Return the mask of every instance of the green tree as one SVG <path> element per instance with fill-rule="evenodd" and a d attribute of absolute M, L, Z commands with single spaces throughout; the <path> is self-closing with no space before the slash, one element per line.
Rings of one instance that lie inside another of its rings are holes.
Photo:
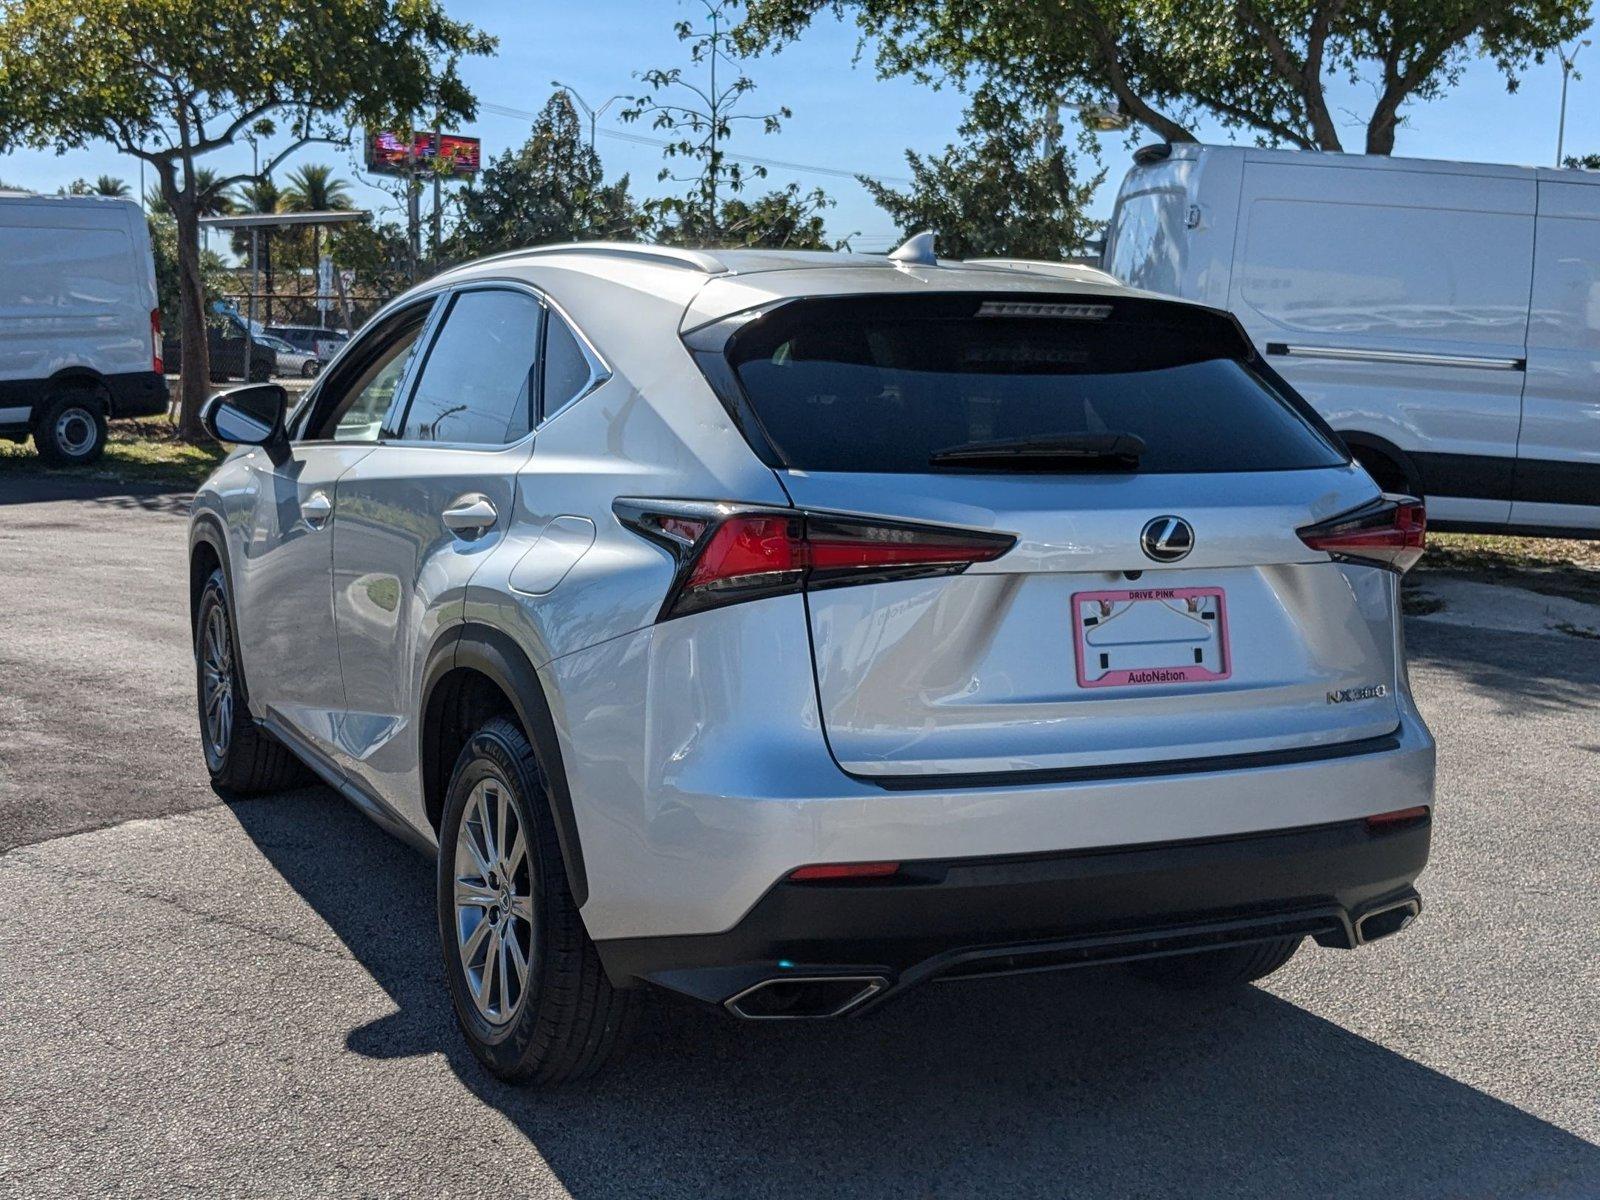
<path fill-rule="evenodd" d="M 901 192 L 863 176 L 860 182 L 907 236 L 925 228 L 936 231 L 938 252 L 950 257 L 1006 256 L 1058 260 L 1081 247 L 1097 225 L 1083 215 L 1104 172 L 1081 184 L 1076 180 L 1071 159 L 1058 143 L 1053 112 L 1032 119 L 980 92 L 960 129 L 964 141 L 931 158 L 907 151 L 913 179 L 911 189 Z"/>
<path fill-rule="evenodd" d="M 229 190 L 230 184 L 213 169 L 206 167 L 197 167 L 194 174 L 193 195 L 197 218 L 226 215 L 234 211 L 235 204 Z M 173 210 L 159 185 L 150 190 L 146 198 L 147 212 L 172 217 Z"/>
<path fill-rule="evenodd" d="M 285 211 L 303 213 L 351 210 L 353 205 L 348 182 L 334 175 L 334 168 L 326 164 L 310 163 L 287 175 L 288 186 L 283 192 L 281 206 Z M 322 228 L 313 224 L 308 230 L 309 265 L 315 279 L 319 279 L 318 271 L 322 255 Z"/>
<path fill-rule="evenodd" d="M 505 152 L 484 168 L 475 186 L 461 197 L 461 211 L 447 251 L 452 258 L 469 258 L 525 246 L 586 239 L 634 240 L 639 226 L 639 211 L 629 195 L 628 177 L 606 185 L 600 158 L 590 147 L 570 98 L 564 90 L 553 93 L 534 123 L 528 141 L 519 149 Z"/>
<path fill-rule="evenodd" d="M 254 230 L 234 230 L 231 240 L 231 249 L 247 266 L 259 269 L 265 294 L 263 323 L 273 324 L 275 290 L 273 241 L 276 230 L 269 225 Z M 283 203 L 283 192 L 269 175 L 240 184 L 233 200 L 235 211 L 246 213 L 274 213 L 281 210 Z M 252 252 L 260 261 L 252 261 Z"/>
<path fill-rule="evenodd" d="M 699 0 L 706 12 L 706 24 L 698 28 L 688 20 L 675 23 L 678 39 L 688 45 L 691 65 L 705 73 L 700 83 L 686 77 L 682 68 L 651 69 L 638 76 L 652 91 L 636 98 L 621 115 L 626 122 L 651 117 L 652 127 L 675 135 L 663 152 L 669 160 L 682 160 L 691 166 L 691 174 L 675 174 L 670 165 L 662 169 L 657 178 L 691 185 L 687 196 L 646 201 L 645 210 L 655 220 L 681 232 L 688 241 L 714 244 L 721 239 L 721 199 L 741 192 L 748 179 L 765 177 L 765 167 L 747 166 L 729 155 L 724 146 L 736 122 L 755 122 L 767 133 L 775 133 L 791 114 L 786 107 L 762 114 L 739 112 L 742 100 L 757 85 L 737 68 L 737 55 L 728 29 L 740 0 Z"/>
<path fill-rule="evenodd" d="M 125 180 L 109 175 L 100 175 L 92 182 L 86 179 L 77 179 L 60 191 L 64 195 L 99 196 L 115 198 L 127 198 L 131 196 L 131 189 Z"/>
<path fill-rule="evenodd" d="M 865 34 L 878 42 L 878 67 L 883 74 L 907 74 L 927 80 L 981 80 L 997 91 L 1046 103 L 1064 98 L 1100 108 L 1115 106 L 1168 141 L 1194 141 L 1193 124 L 1201 114 L 1272 143 L 1335 151 L 1346 149 L 1326 92 L 1331 81 L 1355 82 L 1372 91 L 1371 107 L 1353 118 L 1363 126 L 1365 153 L 1392 154 L 1404 104 L 1443 97 L 1475 55 L 1491 58 L 1514 91 L 1522 71 L 1590 26 L 1587 0 L 1142 0 L 812 0 L 751 0 L 738 40 L 746 48 L 778 46 L 800 34 L 818 12 L 854 16 Z"/>
<path fill-rule="evenodd" d="M 1563 160 L 1563 166 L 1569 169 L 1600 170 L 1600 153 L 1593 153 L 1580 156 L 1566 156 Z"/>
<path fill-rule="evenodd" d="M 820 188 L 804 193 L 796 183 L 747 199 L 743 194 L 729 197 L 721 203 L 718 215 L 718 244 L 729 246 L 780 249 L 833 250 L 842 245 L 827 238 L 823 213 L 835 203 Z M 658 210 L 649 229 L 650 240 L 663 245 L 703 245 L 700 226 L 682 222 L 678 211 Z"/>
<path fill-rule="evenodd" d="M 198 412 L 207 395 L 208 358 L 203 330 L 205 296 L 200 251 L 198 161 L 244 136 L 273 137 L 282 121 L 287 144 L 262 170 L 268 175 L 292 152 L 312 141 L 343 141 L 352 122 L 409 124 L 413 113 L 446 119 L 471 118 L 476 105 L 457 72 L 462 55 L 489 52 L 495 43 L 468 25 L 448 18 L 437 0 L 112 0 L 8 0 L 0 9 L 0 44 L 7 48 L 0 74 L 0 153 L 18 144 L 66 150 L 101 140 L 150 164 L 175 226 L 183 358 L 181 429 L 186 437 L 199 437 Z M 224 191 L 246 176 L 222 179 Z"/>

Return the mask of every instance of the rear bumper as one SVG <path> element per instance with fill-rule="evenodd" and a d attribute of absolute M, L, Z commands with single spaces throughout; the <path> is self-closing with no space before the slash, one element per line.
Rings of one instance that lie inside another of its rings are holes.
<path fill-rule="evenodd" d="M 861 1012 L 912 986 L 936 978 L 964 978 L 1105 963 L 1293 935 L 1311 936 L 1325 946 L 1353 948 L 1363 940 L 1358 923 L 1381 910 L 1417 899 L 1412 886 L 1428 860 L 1431 819 L 1400 829 L 1374 833 L 1360 820 L 1272 833 L 1070 853 L 910 862 L 895 879 L 831 884 L 779 882 L 732 929 L 718 934 L 610 940 L 596 944 L 608 972 L 617 983 L 650 982 L 710 1003 L 725 1004 L 769 980 L 785 978 L 875 980 L 848 1009 Z M 1378 937 L 1404 923 L 1392 920 L 1369 930 Z"/>

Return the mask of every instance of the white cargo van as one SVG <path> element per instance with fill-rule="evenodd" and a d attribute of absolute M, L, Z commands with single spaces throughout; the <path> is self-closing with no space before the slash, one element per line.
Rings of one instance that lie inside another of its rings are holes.
<path fill-rule="evenodd" d="M 167 408 L 167 393 L 161 360 L 161 329 L 151 246 L 145 216 L 135 202 L 120 199 L 0 193 L 0 436 L 20 441 L 31 434 L 42 458 L 59 465 L 93 462 L 104 449 L 107 418 L 159 414 Z"/>
<path fill-rule="evenodd" d="M 1236 147 L 1164 145 L 1141 149 L 1120 189 L 1107 236 L 1103 265 L 1125 283 L 1226 308 L 1241 322 L 1267 360 L 1321 411 L 1383 487 L 1425 495 L 1432 527 L 1600 536 L 1600 173 Z"/>

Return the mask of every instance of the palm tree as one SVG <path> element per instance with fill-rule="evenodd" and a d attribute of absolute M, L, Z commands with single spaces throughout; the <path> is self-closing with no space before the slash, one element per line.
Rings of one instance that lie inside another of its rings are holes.
<path fill-rule="evenodd" d="M 195 180 L 198 203 L 198 214 L 203 217 L 225 215 L 234 210 L 233 201 L 215 170 L 205 167 L 198 167 L 195 171 Z M 169 209 L 157 185 L 150 190 L 146 198 L 146 207 L 150 213 L 158 215 L 169 215 Z"/>
<path fill-rule="evenodd" d="M 282 211 L 283 193 L 269 175 L 241 185 L 234 199 L 235 210 L 250 213 L 270 213 Z M 273 323 L 273 305 L 275 294 L 273 268 L 272 237 L 274 230 L 270 227 L 262 227 L 256 233 L 261 270 L 265 289 L 265 305 L 264 324 Z M 232 248 L 234 253 L 249 262 L 252 238 L 249 231 L 236 230 L 232 238 Z"/>
<path fill-rule="evenodd" d="M 117 177 L 106 175 L 99 175 L 92 186 L 92 193 L 99 196 L 118 198 L 128 198 L 131 194 L 131 190 L 127 182 Z"/>
<path fill-rule="evenodd" d="M 283 191 L 281 207 L 284 211 L 297 212 L 347 211 L 353 207 L 348 182 L 333 175 L 333 167 L 325 164 L 309 163 L 288 174 L 288 187 Z M 321 226 L 312 225 L 311 230 L 312 263 L 314 272 L 320 264 Z"/>

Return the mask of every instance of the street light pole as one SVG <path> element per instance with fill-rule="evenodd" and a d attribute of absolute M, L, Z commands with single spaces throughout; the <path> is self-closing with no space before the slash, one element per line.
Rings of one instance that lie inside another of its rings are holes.
<path fill-rule="evenodd" d="M 1558 129 L 1558 140 L 1555 163 L 1556 168 L 1563 166 L 1564 150 L 1564 135 L 1569 79 L 1572 74 L 1576 57 L 1583 47 L 1591 44 L 1590 39 L 1585 38 L 1576 43 L 1570 53 L 1557 46 L 1557 52 L 1562 66 L 1562 80 Z"/>
<path fill-rule="evenodd" d="M 566 92 L 582 109 L 588 118 L 590 128 L 589 147 L 592 154 L 595 150 L 597 120 L 616 102 L 627 97 L 622 94 L 614 95 L 602 103 L 597 109 L 589 105 L 573 87 L 558 80 L 552 80 L 551 85 Z"/>

